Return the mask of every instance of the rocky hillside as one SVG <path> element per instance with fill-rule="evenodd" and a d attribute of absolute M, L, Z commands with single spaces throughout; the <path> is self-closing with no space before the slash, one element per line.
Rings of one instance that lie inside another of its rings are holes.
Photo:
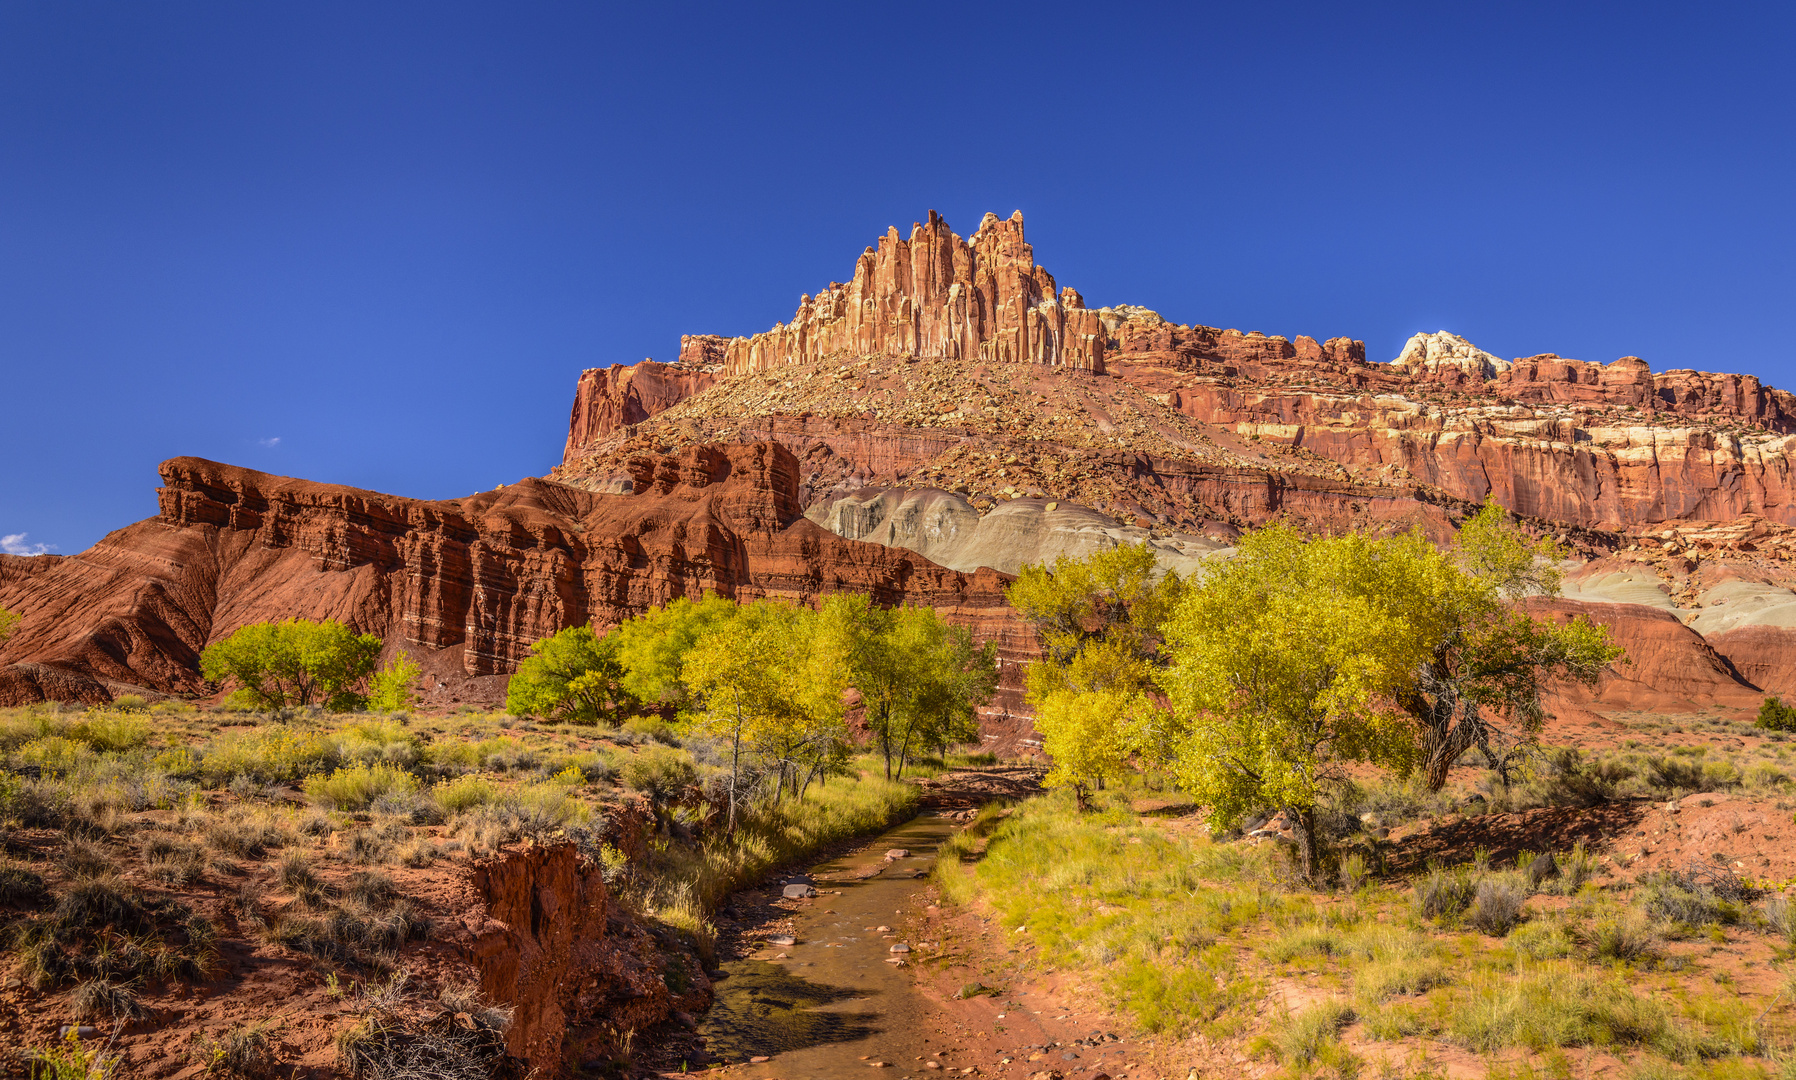
<path fill-rule="evenodd" d="M 801 461 L 800 496 L 809 517 L 841 535 L 910 548 L 947 567 L 1004 569 L 1121 541 L 1153 538 L 1167 564 L 1186 568 L 1252 525 L 1287 518 L 1317 529 L 1417 527 L 1444 541 L 1469 507 L 1492 496 L 1542 533 L 1559 536 L 1574 552 L 1572 602 L 1620 606 L 1603 611 L 1643 633 L 1707 650 L 1721 690 L 1782 689 L 1796 632 L 1796 595 L 1788 587 L 1796 544 L 1791 458 L 1796 449 L 1796 399 L 1749 376 L 1678 369 L 1655 373 L 1636 356 L 1602 364 L 1545 355 L 1505 361 L 1450 333 L 1417 334 L 1391 363 L 1368 362 L 1362 342 L 1176 324 L 1138 306 L 1091 308 L 1036 264 L 1020 218 L 987 217 L 964 242 L 934 213 L 904 238 L 894 229 L 859 257 L 849 285 L 830 284 L 770 331 L 747 338 L 683 337 L 678 361 L 589 370 L 580 378 L 559 481 L 596 490 L 613 490 L 631 454 L 713 442 L 780 442 Z M 1628 701 L 1651 695 L 1655 676 L 1635 670 L 1648 689 L 1610 681 Z"/>
<path fill-rule="evenodd" d="M 71 558 L 0 556 L 0 603 L 25 614 L 24 628 L 0 652 L 0 704 L 53 697 L 103 700 L 120 687 L 196 692 L 198 650 L 247 622 L 293 616 L 342 618 L 420 656 L 431 676 L 431 704 L 493 699 L 531 642 L 568 624 L 612 622 L 678 595 L 814 597 L 841 588 L 943 607 L 1004 647 L 1007 692 L 988 720 L 1009 742 L 1028 734 L 1016 700 L 1017 665 L 1033 644 L 1002 603 L 1002 574 L 1058 555 L 1151 539 L 1167 565 L 1189 570 L 1252 526 L 1280 518 L 1318 529 L 1418 527 L 1440 541 L 1487 495 L 1573 550 L 1567 606 L 1611 621 L 1638 661 L 1597 691 L 1610 704 L 1714 700 L 1745 708 L 1767 690 L 1794 694 L 1796 498 L 1791 491 L 1796 399 L 1749 376 L 1653 370 L 1633 356 L 1601 364 L 1544 355 L 1505 361 L 1450 333 L 1418 334 L 1391 363 L 1368 362 L 1362 342 L 1176 324 L 1138 306 L 1092 308 L 1035 262 L 1020 216 L 987 218 L 964 240 L 933 212 L 906 237 L 894 229 L 857 259 L 850 280 L 802 298 L 793 319 L 752 337 L 685 336 L 677 361 L 588 370 L 579 379 L 563 461 L 549 476 L 457 501 L 426 502 L 272 476 L 188 458 L 164 463 L 160 513 Z"/>

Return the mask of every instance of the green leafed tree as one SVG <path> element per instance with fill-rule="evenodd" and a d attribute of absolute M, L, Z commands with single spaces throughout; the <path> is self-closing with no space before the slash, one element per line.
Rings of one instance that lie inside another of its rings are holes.
<path fill-rule="evenodd" d="M 1560 575 L 1555 562 L 1564 555 L 1551 540 L 1534 540 L 1508 522 L 1505 510 L 1489 501 L 1462 527 L 1449 551 L 1441 553 L 1417 537 L 1387 541 L 1390 546 L 1406 545 L 1406 557 L 1391 559 L 1366 587 L 1427 631 L 1430 646 L 1397 700 L 1421 727 L 1423 779 L 1430 790 L 1440 790 L 1452 765 L 1468 750 L 1476 748 L 1505 785 L 1534 746 L 1545 717 L 1543 691 L 1554 679 L 1592 684 L 1608 666 L 1624 660 L 1623 650 L 1613 644 L 1608 631 L 1582 616 L 1563 621 L 1532 617 L 1518 603 L 1530 596 L 1553 596 L 1559 591 Z"/>
<path fill-rule="evenodd" d="M 291 620 L 250 624 L 202 650 L 201 673 L 209 680 L 234 682 L 239 688 L 237 692 L 252 707 L 268 709 L 320 705 L 332 711 L 350 711 L 364 707 L 363 683 L 375 668 L 383 641 L 373 634 L 358 634 L 338 620 Z"/>
<path fill-rule="evenodd" d="M 535 643 L 507 685 L 506 710 L 513 714 L 581 724 L 615 724 L 635 707 L 635 699 L 623 685 L 625 671 L 617 656 L 618 644 L 611 635 L 599 637 L 589 625 L 567 628 Z"/>
<path fill-rule="evenodd" d="M 369 678 L 367 701 L 367 708 L 372 711 L 398 712 L 410 708 L 416 698 L 414 687 L 422 667 L 402 651 L 391 662 Z"/>
<path fill-rule="evenodd" d="M 864 721 L 882 754 L 887 778 L 901 775 L 910 756 L 924 749 L 935 749 L 977 738 L 977 707 L 989 700 L 997 684 L 996 643 L 975 644 L 968 630 L 944 622 L 933 608 L 917 606 L 888 609 L 877 606 L 864 594 L 839 594 L 826 600 L 819 612 L 825 634 L 834 636 L 849 666 L 849 681 L 862 697 Z"/>
<path fill-rule="evenodd" d="M 798 793 L 839 758 L 846 739 L 843 697 L 848 684 L 848 665 L 841 638 L 813 611 L 764 600 L 741 606 L 736 615 L 702 636 L 685 655 L 681 676 L 699 708 L 693 719 L 697 730 L 721 739 L 727 745 L 730 763 L 728 826 L 733 831 L 741 808 L 751 794 L 743 782 L 745 765 L 758 758 L 772 766 L 777 773 L 776 797 L 788 789 Z"/>
<path fill-rule="evenodd" d="M 18 614 L 0 605 L 0 643 L 4 643 L 16 630 L 22 617 Z"/>
<path fill-rule="evenodd" d="M 692 707 L 691 695 L 682 674 L 685 658 L 701 637 L 735 617 L 738 604 L 708 592 L 697 603 L 683 597 L 622 623 L 607 636 L 616 642 L 616 657 L 625 670 L 622 686 L 645 706 L 683 713 Z"/>
<path fill-rule="evenodd" d="M 1226 827 L 1258 807 L 1280 807 L 1292 823 L 1303 873 L 1311 875 L 1318 866 L 1313 811 L 1326 786 L 1344 779 L 1348 763 L 1370 763 L 1405 773 L 1413 766 L 1417 748 L 1413 724 L 1392 699 L 1407 684 L 1429 644 L 1426 632 L 1367 590 L 1387 552 L 1380 542 L 1357 535 L 1307 542 L 1291 528 L 1273 526 L 1242 538 L 1235 558 L 1208 567 L 1165 627 L 1172 664 L 1161 676 L 1177 724 L 1170 763 L 1184 788 L 1212 810 L 1212 821 Z"/>
<path fill-rule="evenodd" d="M 1044 749 L 1054 763 L 1047 777 L 1048 785 L 1071 788 L 1082 808 L 1091 792 L 1122 773 L 1137 752 L 1164 758 L 1166 738 L 1162 713 L 1150 707 L 1157 676 L 1168 660 L 1162 644 L 1168 620 L 1190 587 L 1178 574 L 1158 569 L 1153 548 L 1145 543 L 1102 550 L 1080 560 L 1061 556 L 1052 567 L 1026 566 L 1008 592 L 1011 604 L 1039 630 L 1045 658 L 1027 671 L 1027 698 L 1035 707 Z"/>

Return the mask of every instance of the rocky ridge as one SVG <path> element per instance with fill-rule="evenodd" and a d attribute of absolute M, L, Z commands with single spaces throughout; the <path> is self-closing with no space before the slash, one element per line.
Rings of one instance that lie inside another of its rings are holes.
<path fill-rule="evenodd" d="M 596 493 L 537 478 L 459 500 L 424 501 L 286 478 L 187 457 L 163 463 L 159 516 L 117 531 L 79 556 L 0 557 L 0 603 L 24 616 L 0 657 L 0 704 L 21 704 L 46 697 L 103 702 L 124 687 L 185 694 L 203 691 L 197 657 L 205 645 L 248 623 L 293 617 L 336 618 L 386 638 L 389 655 L 404 647 L 426 667 L 426 704 L 502 700 L 505 678 L 534 642 L 572 624 L 606 626 L 679 596 L 775 597 L 805 602 L 835 591 L 866 592 L 882 603 L 924 603 L 998 642 L 1007 660 L 1005 687 L 988 718 L 992 731 L 1017 736 L 1019 664 L 1035 647 L 1003 600 L 1004 577 L 991 570 L 960 574 L 899 548 L 844 539 L 803 518 L 797 485 L 798 461 L 778 443 L 690 447 L 668 454 L 638 454 L 622 462 L 614 493 Z"/>

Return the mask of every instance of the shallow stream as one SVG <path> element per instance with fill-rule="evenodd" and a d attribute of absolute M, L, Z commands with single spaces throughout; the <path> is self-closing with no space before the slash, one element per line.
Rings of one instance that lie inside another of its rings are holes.
<path fill-rule="evenodd" d="M 916 910 L 912 898 L 953 826 L 945 819 L 928 812 L 837 859 L 815 866 L 809 874 L 820 894 L 793 917 L 793 946 L 764 946 L 749 958 L 722 964 L 727 977 L 716 984 L 716 1002 L 699 1025 L 712 1053 L 736 1063 L 757 1056 L 773 1057 L 768 1076 L 866 1079 L 869 1059 L 887 1061 L 901 1068 L 925 1052 L 923 1019 L 930 1008 L 915 986 L 911 967 L 887 962 L 892 944 L 911 944 L 895 933 L 879 933 L 880 926 L 898 927 Z M 880 863 L 888 849 L 907 849 L 909 856 L 893 861 L 875 877 L 857 878 L 856 874 Z"/>

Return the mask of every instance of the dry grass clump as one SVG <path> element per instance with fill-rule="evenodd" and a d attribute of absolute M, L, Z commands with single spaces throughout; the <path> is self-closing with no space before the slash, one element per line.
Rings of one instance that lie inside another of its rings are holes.
<path fill-rule="evenodd" d="M 1426 919 L 1441 922 L 1458 916 L 1471 906 L 1476 896 L 1477 884 L 1473 877 L 1463 868 L 1447 869 L 1431 864 L 1425 877 L 1415 883 L 1413 902 L 1418 915 Z"/>
<path fill-rule="evenodd" d="M 507 1025 L 510 1018 L 486 1009 L 476 1014 L 462 1014 L 473 1022 L 464 1024 L 460 1016 L 447 1010 L 425 1021 L 410 1020 L 386 1008 L 371 1009 L 356 1027 L 338 1037 L 338 1069 L 355 1080 L 489 1080 L 504 1058 L 504 1026 L 488 1026 L 499 1015 Z"/>
<path fill-rule="evenodd" d="M 267 1080 L 277 1074 L 278 1066 L 275 1041 L 271 1037 L 272 1022 L 256 1025 L 237 1025 L 209 1044 L 205 1074 L 240 1080 Z"/>
<path fill-rule="evenodd" d="M 427 937 L 432 925 L 397 890 L 391 879 L 378 871 L 354 874 L 344 885 L 341 903 L 331 905 L 322 887 L 302 882 L 298 903 L 269 920 L 259 915 L 259 896 L 242 905 L 256 910 L 262 936 L 269 941 L 324 960 L 384 968 L 388 957 L 407 941 Z M 299 914 L 298 908 L 313 910 L 318 914 Z"/>
<path fill-rule="evenodd" d="M 168 885 L 178 887 L 190 884 L 203 876 L 207 865 L 206 851 L 197 843 L 164 835 L 155 835 L 146 840 L 140 848 L 141 857 L 151 877 Z"/>
<path fill-rule="evenodd" d="M 1505 937 L 1524 917 L 1528 890 L 1523 883 L 1508 876 L 1490 876 L 1478 882 L 1468 916 L 1470 923 L 1480 931 L 1495 937 Z"/>
<path fill-rule="evenodd" d="M 224 813 L 212 816 L 204 828 L 206 842 L 217 851 L 241 858 L 260 859 L 271 849 L 284 847 L 294 842 L 294 834 L 267 808 L 236 807 Z"/>
<path fill-rule="evenodd" d="M 114 876 L 76 879 L 57 899 L 52 911 L 14 922 L 10 944 L 18 959 L 20 976 L 40 990 L 73 979 L 122 980 L 126 983 L 142 978 L 200 978 L 211 967 L 216 955 L 216 932 L 209 921 L 173 901 L 151 899 Z"/>
<path fill-rule="evenodd" d="M 275 870 L 276 878 L 283 887 L 293 891 L 300 891 L 320 888 L 321 883 L 309 859 L 300 852 L 292 851 L 283 854 L 276 864 Z"/>
<path fill-rule="evenodd" d="M 129 987 L 107 978 L 94 978 L 82 982 L 71 997 L 71 1006 L 77 1020 L 104 1020 L 108 1021 L 140 1019 L 146 1015 L 144 1007 Z"/>
<path fill-rule="evenodd" d="M 48 902 L 50 895 L 41 876 L 23 864 L 0 857 L 0 906 L 36 908 Z"/>
<path fill-rule="evenodd" d="M 118 861 L 109 847 L 104 842 L 80 837 L 70 837 L 65 843 L 59 864 L 63 872 L 71 877 L 97 877 L 117 873 Z"/>

